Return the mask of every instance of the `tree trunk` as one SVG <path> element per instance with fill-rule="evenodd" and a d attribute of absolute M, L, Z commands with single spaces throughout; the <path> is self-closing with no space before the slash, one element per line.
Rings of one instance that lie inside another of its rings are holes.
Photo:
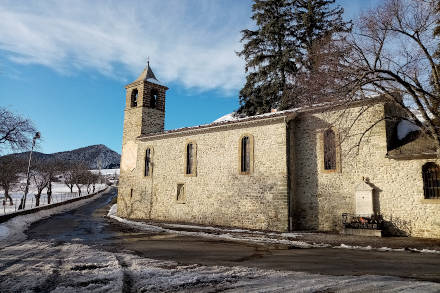
<path fill-rule="evenodd" d="M 9 188 L 5 188 L 4 186 L 5 194 L 5 199 L 8 200 L 9 200 L 10 204 L 11 207 L 13 205 L 13 201 L 11 196 L 9 194 Z"/>
<path fill-rule="evenodd" d="M 36 203 L 35 201 L 35 206 L 38 207 L 40 205 L 41 191 L 38 191 L 37 195 L 36 193 L 35 195 Z"/>
<path fill-rule="evenodd" d="M 24 209 L 24 197 L 22 197 L 20 201 L 20 206 L 19 204 L 18 210 L 20 210 Z"/>
<path fill-rule="evenodd" d="M 52 182 L 50 181 L 47 188 L 47 203 L 49 204 L 51 203 L 52 189 Z"/>
<path fill-rule="evenodd" d="M 78 196 L 81 196 L 81 189 L 79 185 L 76 185 L 76 186 L 78 190 Z"/>

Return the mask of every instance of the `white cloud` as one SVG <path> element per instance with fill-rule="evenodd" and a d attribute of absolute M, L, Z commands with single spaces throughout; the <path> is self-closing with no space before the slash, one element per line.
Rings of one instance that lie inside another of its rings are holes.
<path fill-rule="evenodd" d="M 165 82 L 178 82 L 187 87 L 200 90 L 219 89 L 228 91 L 241 88 L 244 77 L 243 61 L 234 53 L 240 49 L 240 30 L 246 28 L 249 24 L 250 5 L 248 1 L 162 0 L 137 1 L 64 1 L 0 1 L 0 49 L 10 61 L 23 64 L 42 64 L 65 74 L 92 69 L 104 74 L 128 81 L 139 74 L 146 62 L 146 56 L 150 56 L 151 64 L 158 78 Z"/>

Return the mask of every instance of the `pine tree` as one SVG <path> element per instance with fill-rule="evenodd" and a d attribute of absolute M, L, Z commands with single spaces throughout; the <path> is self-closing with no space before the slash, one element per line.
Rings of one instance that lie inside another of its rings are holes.
<path fill-rule="evenodd" d="M 256 22 L 257 30 L 242 30 L 244 46 L 242 51 L 237 54 L 241 57 L 244 57 L 246 64 L 247 79 L 244 87 L 240 92 L 240 102 L 241 106 L 237 112 L 253 115 L 270 111 L 271 109 L 277 107 L 287 83 L 288 76 L 295 73 L 297 70 L 295 58 L 298 54 L 292 33 L 293 15 L 291 12 L 292 1 L 288 0 L 256 0 L 252 7 L 253 13 L 252 19 Z"/>
<path fill-rule="evenodd" d="M 240 92 L 240 107 L 238 112 L 250 115 L 267 112 L 274 108 L 286 108 L 296 104 L 294 95 L 285 96 L 287 89 L 291 92 L 295 82 L 295 77 L 299 71 L 308 71 L 313 70 L 313 59 L 311 55 L 312 49 L 315 43 L 336 33 L 349 31 L 351 27 L 350 22 L 344 22 L 342 18 L 343 9 L 339 7 L 331 8 L 336 0 L 254 0 L 252 18 L 257 24 L 257 30 L 243 30 L 242 42 L 244 43 L 244 48 L 238 55 L 245 58 L 247 77 L 245 86 Z"/>

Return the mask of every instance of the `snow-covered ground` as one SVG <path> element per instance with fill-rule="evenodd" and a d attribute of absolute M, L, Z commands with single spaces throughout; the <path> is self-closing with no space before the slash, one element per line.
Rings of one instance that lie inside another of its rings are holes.
<path fill-rule="evenodd" d="M 180 265 L 173 261 L 161 261 L 137 256 L 125 251 L 114 253 L 100 250 L 79 244 L 65 244 L 35 241 L 25 241 L 18 245 L 7 247 L 0 251 L 0 292 L 7 292 L 134 292 L 252 292 L 440 292 L 440 284 L 385 276 L 366 275 L 362 276 L 334 276 L 297 272 L 284 272 L 236 266 L 235 267 L 195 265 Z"/>
<path fill-rule="evenodd" d="M 102 175 L 119 175 L 120 173 L 120 169 L 103 169 L 99 170 L 89 170 L 92 172 L 96 174 L 102 173 L 100 174 Z"/>
<path fill-rule="evenodd" d="M 220 291 L 225 292 L 440 292 L 440 284 L 393 277 L 372 275 L 354 276 L 333 276 L 299 272 L 284 272 L 237 266 L 229 267 L 222 266 L 188 265 L 181 265 L 173 261 L 163 261 L 139 257 L 128 251 L 109 252 L 81 244 L 25 240 L 23 232 L 30 223 L 53 214 L 72 209 L 87 203 L 94 199 L 88 199 L 29 215 L 20 216 L 0 225 L 0 231 L 9 231 L 8 235 L 3 234 L 3 247 L 0 251 L 0 292 L 216 292 Z M 109 214 L 115 218 L 116 206 L 113 206 Z M 207 226 L 207 230 L 217 228 Z"/>
<path fill-rule="evenodd" d="M 65 184 L 60 182 L 52 183 L 52 199 L 51 204 L 56 203 L 68 200 L 74 198 L 78 197 L 78 190 L 75 185 L 73 189 L 73 193 L 71 193 L 69 188 Z M 21 199 L 23 198 L 24 192 L 20 191 L 11 191 L 10 194 L 13 200 L 13 205 L 10 205 L 9 200 L 3 204 L 3 193 L 0 194 L 0 198 L 2 198 L 0 201 L 0 215 L 11 213 L 17 211 L 20 204 Z M 26 200 L 26 209 L 35 208 L 36 204 L 35 197 L 36 191 L 35 187 L 31 184 Z M 40 206 L 47 205 L 48 203 L 47 197 L 46 190 L 43 190 L 40 200 Z M 103 190 L 107 186 L 104 184 L 95 184 L 95 191 Z M 81 190 L 81 196 L 87 195 L 87 187 L 82 185 Z"/>
<path fill-rule="evenodd" d="M 180 234 L 188 236 L 202 237 L 214 239 L 221 239 L 231 241 L 248 242 L 266 244 L 278 244 L 287 245 L 300 248 L 331 248 L 340 249 L 363 250 L 371 250 L 384 252 L 391 251 L 403 251 L 407 250 L 415 252 L 436 254 L 440 255 L 440 250 L 405 248 L 397 248 L 381 247 L 377 248 L 369 246 L 355 246 L 343 244 L 335 246 L 325 243 L 311 243 L 294 239 L 301 237 L 301 233 L 266 233 L 258 231 L 254 231 L 243 229 L 229 229 L 212 227 L 176 224 L 162 224 L 159 226 L 149 223 L 133 221 L 118 217 L 116 214 L 118 204 L 114 204 L 109 211 L 108 216 L 120 222 L 145 231 L 172 233 L 173 234 Z M 189 230 L 198 230 L 196 231 L 187 231 Z"/>

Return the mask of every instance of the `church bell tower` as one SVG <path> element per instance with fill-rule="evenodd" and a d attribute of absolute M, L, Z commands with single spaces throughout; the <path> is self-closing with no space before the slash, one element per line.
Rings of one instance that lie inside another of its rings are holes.
<path fill-rule="evenodd" d="M 138 136 L 146 134 L 164 132 L 165 105 L 165 98 L 167 87 L 159 82 L 155 76 L 148 62 L 147 65 L 139 77 L 133 82 L 126 86 L 126 103 L 124 119 L 124 123 L 123 142 L 130 140 L 135 140 Z"/>
<path fill-rule="evenodd" d="M 137 150 L 137 145 L 136 138 L 142 135 L 154 133 L 159 133 L 164 131 L 165 108 L 165 99 L 167 87 L 157 80 L 148 62 L 146 67 L 137 79 L 133 82 L 125 86 L 126 92 L 126 104 L 124 112 L 124 120 L 122 150 L 121 168 L 126 170 L 132 169 L 133 163 Z"/>

